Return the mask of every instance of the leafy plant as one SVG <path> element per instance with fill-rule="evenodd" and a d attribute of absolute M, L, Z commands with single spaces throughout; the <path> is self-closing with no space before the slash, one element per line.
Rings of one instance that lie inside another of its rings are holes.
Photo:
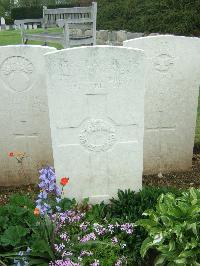
<path fill-rule="evenodd" d="M 18 256 L 19 251 L 22 249 L 27 249 L 32 234 L 36 223 L 36 219 L 33 213 L 34 203 L 28 197 L 18 194 L 14 194 L 16 195 L 11 196 L 9 203 L 4 206 L 0 206 L 0 260 L 10 265 L 11 261 Z"/>
<path fill-rule="evenodd" d="M 177 198 L 173 193 L 162 194 L 158 199 L 155 210 L 153 209 L 148 210 L 143 214 L 149 218 L 139 220 L 136 224 L 146 229 L 148 236 L 144 241 L 141 248 L 141 254 L 143 258 L 149 249 L 156 249 L 159 253 L 155 261 L 155 265 L 200 265 L 200 190 L 196 190 L 192 188 L 189 191 L 183 192 L 181 196 Z"/>

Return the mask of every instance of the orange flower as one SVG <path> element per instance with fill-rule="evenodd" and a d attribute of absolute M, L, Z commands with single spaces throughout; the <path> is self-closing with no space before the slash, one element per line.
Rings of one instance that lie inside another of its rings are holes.
<path fill-rule="evenodd" d="M 63 187 L 64 186 L 68 184 L 69 182 L 69 178 L 65 177 L 63 177 L 62 179 L 61 177 L 60 183 Z"/>
<path fill-rule="evenodd" d="M 9 155 L 9 157 L 14 157 L 14 152 L 10 152 Z"/>
<path fill-rule="evenodd" d="M 34 211 L 34 215 L 37 216 L 40 214 L 40 210 L 37 208 L 35 208 Z"/>

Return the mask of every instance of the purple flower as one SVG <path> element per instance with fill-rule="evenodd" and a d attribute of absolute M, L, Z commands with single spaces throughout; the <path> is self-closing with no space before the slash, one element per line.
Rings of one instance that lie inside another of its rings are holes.
<path fill-rule="evenodd" d="M 123 257 L 119 258 L 115 264 L 115 266 L 122 266 L 123 265 L 123 261 L 126 265 L 127 263 L 126 257 L 122 256 Z"/>
<path fill-rule="evenodd" d="M 92 240 L 96 240 L 96 236 L 94 232 L 91 233 L 86 235 L 81 239 L 80 238 L 80 242 L 84 243 L 89 241 Z"/>
<path fill-rule="evenodd" d="M 99 223 L 95 223 L 93 226 L 95 232 L 99 235 L 105 235 L 106 231 L 106 230 L 103 226 L 98 224 Z"/>
<path fill-rule="evenodd" d="M 57 260 L 53 262 L 51 262 L 50 261 L 49 266 L 82 266 L 78 263 L 75 263 L 68 258 L 64 260 Z"/>
<path fill-rule="evenodd" d="M 132 234 L 133 232 L 133 224 L 127 223 L 123 224 L 121 226 L 121 231 L 123 231 L 127 233 L 128 234 Z"/>
<path fill-rule="evenodd" d="M 100 264 L 99 265 L 99 260 L 94 259 L 96 260 L 91 264 L 89 265 L 92 266 L 99 266 Z"/>
<path fill-rule="evenodd" d="M 61 198 L 56 197 L 56 201 L 58 204 L 61 200 Z"/>
<path fill-rule="evenodd" d="M 83 223 L 80 224 L 80 229 L 84 231 L 86 231 L 88 227 L 88 223 L 83 222 Z"/>
<path fill-rule="evenodd" d="M 108 225 L 108 230 L 111 234 L 114 233 L 115 226 L 111 224 Z"/>
<path fill-rule="evenodd" d="M 85 250 L 81 251 L 80 256 L 80 257 L 87 256 L 91 256 L 94 254 L 90 251 Z"/>
<path fill-rule="evenodd" d="M 62 233 L 60 236 L 61 239 L 68 242 L 69 240 L 69 235 L 66 233 Z"/>
<path fill-rule="evenodd" d="M 56 205 L 56 209 L 59 213 L 61 211 L 61 207 L 57 206 Z"/>
<path fill-rule="evenodd" d="M 39 193 L 38 198 L 43 199 L 47 199 L 47 195 L 48 195 L 46 191 L 43 191 Z"/>
<path fill-rule="evenodd" d="M 111 240 L 113 244 L 117 244 L 118 242 L 118 241 L 117 237 L 113 237 Z"/>
<path fill-rule="evenodd" d="M 52 214 L 52 210 L 50 205 L 48 205 L 49 195 L 51 193 L 55 193 L 57 197 L 56 198 L 57 203 L 60 202 L 61 191 L 57 185 L 56 182 L 56 177 L 55 172 L 53 168 L 49 166 L 47 166 L 47 167 L 40 170 L 40 176 L 39 178 L 41 182 L 38 185 L 41 190 L 36 201 L 37 207 L 40 211 L 40 214 L 43 215 L 48 214 Z M 59 206 L 57 206 L 56 208 L 58 212 L 59 211 L 61 210 Z"/>

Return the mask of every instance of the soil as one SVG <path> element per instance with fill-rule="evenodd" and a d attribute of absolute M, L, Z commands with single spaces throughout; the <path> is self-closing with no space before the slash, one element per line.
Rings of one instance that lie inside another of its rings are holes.
<path fill-rule="evenodd" d="M 191 171 L 174 173 L 172 172 L 167 174 L 143 176 L 143 185 L 149 186 L 160 187 L 173 187 L 186 189 L 191 187 L 200 188 L 200 154 L 194 154 L 193 157 L 193 162 L 192 169 Z"/>
<path fill-rule="evenodd" d="M 143 176 L 143 185 L 147 186 L 162 187 L 166 187 L 187 188 L 194 187 L 196 188 L 200 188 L 200 154 L 194 154 L 193 159 L 193 163 L 192 170 L 187 172 L 171 173 L 160 175 L 153 175 Z M 27 185 L 29 186 L 11 187 L 0 187 L 0 205 L 6 204 L 8 201 L 10 196 L 14 193 L 18 193 L 29 196 L 33 198 L 38 194 L 38 190 L 37 185 Z"/>

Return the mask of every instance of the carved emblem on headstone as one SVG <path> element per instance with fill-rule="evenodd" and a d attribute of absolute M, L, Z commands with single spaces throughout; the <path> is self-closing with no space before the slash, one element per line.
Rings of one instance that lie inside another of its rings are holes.
<path fill-rule="evenodd" d="M 105 121 L 101 119 L 92 119 L 88 121 L 84 124 L 84 125 L 79 136 L 80 139 L 80 143 L 87 149 L 91 151 L 96 152 L 106 151 L 110 149 L 112 147 L 116 140 L 116 131 L 113 125 L 109 122 Z"/>
<path fill-rule="evenodd" d="M 0 71 L 1 76 L 7 86 L 11 89 L 16 92 L 22 92 L 27 90 L 31 85 L 33 81 L 32 80 L 33 73 L 34 71 L 34 67 L 32 63 L 26 58 L 21 56 L 11 56 L 13 57 L 9 57 L 1 64 Z"/>
<path fill-rule="evenodd" d="M 166 72 L 173 66 L 174 62 L 174 58 L 171 56 L 167 54 L 163 54 L 165 53 L 157 55 L 154 59 L 154 65 L 156 70 L 160 72 Z"/>

